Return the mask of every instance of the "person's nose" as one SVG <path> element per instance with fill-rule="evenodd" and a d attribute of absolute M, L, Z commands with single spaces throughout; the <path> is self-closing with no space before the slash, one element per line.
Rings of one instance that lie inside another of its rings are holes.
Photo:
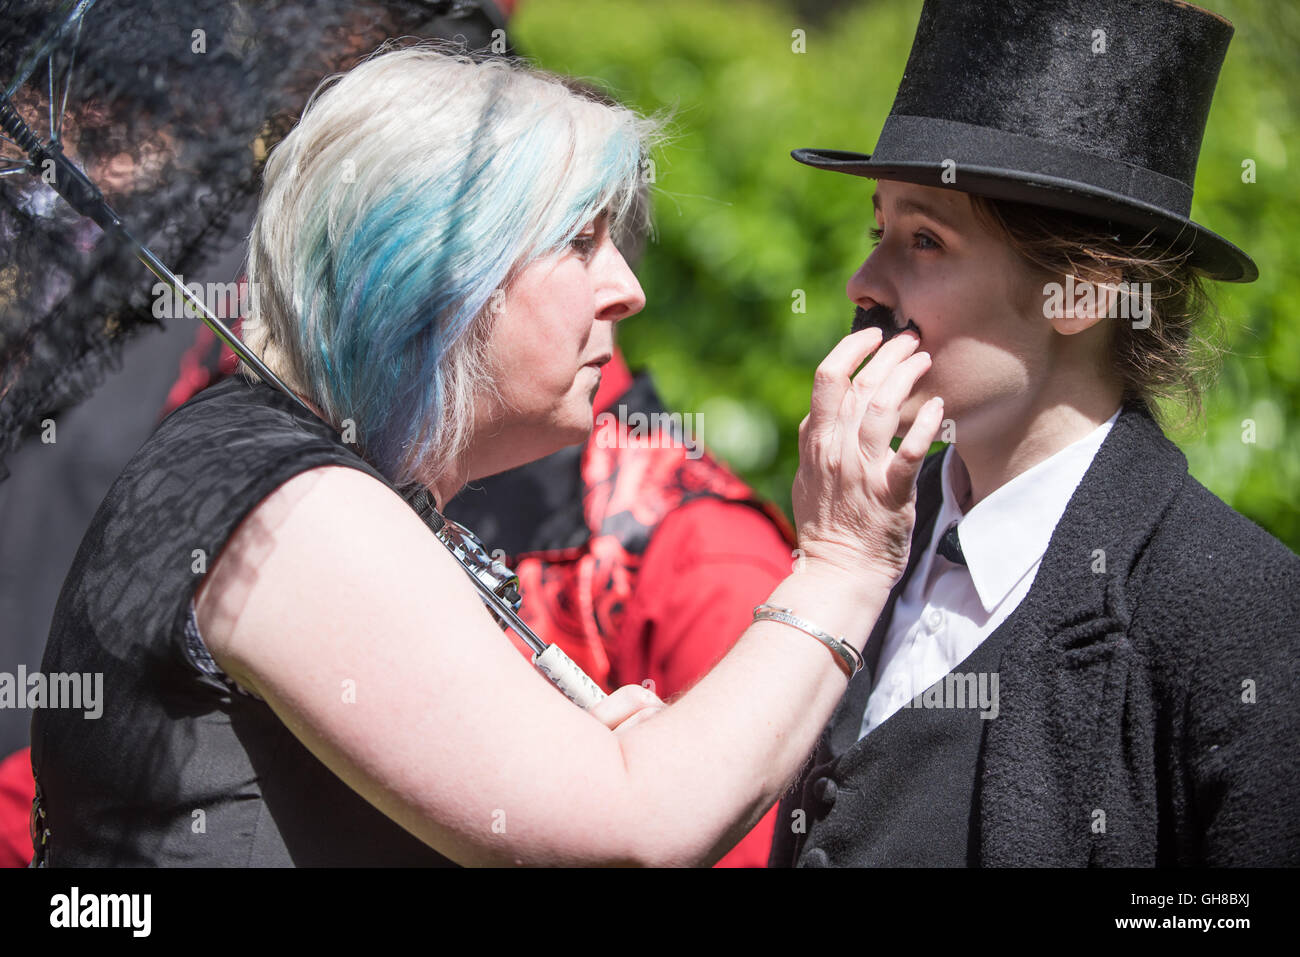
<path fill-rule="evenodd" d="M 869 309 L 877 305 L 893 306 L 895 299 L 892 289 L 882 276 L 880 250 L 878 246 L 867 258 L 849 279 L 846 286 L 846 295 L 851 302 L 865 309 Z"/>
<path fill-rule="evenodd" d="M 646 301 L 641 285 L 621 254 L 611 243 L 609 247 L 610 254 L 606 259 L 608 265 L 598 297 L 596 319 L 616 322 L 634 315 L 644 308 Z"/>

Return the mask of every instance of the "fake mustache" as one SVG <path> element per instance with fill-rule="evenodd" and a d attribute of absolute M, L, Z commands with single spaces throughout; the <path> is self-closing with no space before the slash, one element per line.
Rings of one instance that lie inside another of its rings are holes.
<path fill-rule="evenodd" d="M 911 329 L 919 338 L 922 332 L 912 319 L 908 319 L 905 324 L 900 325 L 896 313 L 887 306 L 877 304 L 868 310 L 858 306 L 855 311 L 850 332 L 856 332 L 873 327 L 881 329 L 883 334 L 882 344 L 902 332 Z"/>

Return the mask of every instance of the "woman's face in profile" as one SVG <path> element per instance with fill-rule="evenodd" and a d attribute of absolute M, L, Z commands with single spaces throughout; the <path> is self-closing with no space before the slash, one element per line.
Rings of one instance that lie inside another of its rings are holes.
<path fill-rule="evenodd" d="M 507 289 L 490 338 L 486 367 L 499 392 L 501 403 L 479 411 L 471 478 L 484 476 L 540 458 L 565 446 L 585 442 L 593 425 L 592 402 L 601 379 L 601 367 L 613 356 L 613 323 L 639 312 L 646 303 L 642 289 L 611 238 L 607 219 L 603 214 L 587 225 L 564 251 L 530 263 Z"/>
<path fill-rule="evenodd" d="M 900 329 L 910 321 L 920 334 L 920 348 L 931 352 L 933 365 L 904 405 L 900 430 L 909 427 L 921 405 L 935 394 L 944 397 L 946 413 L 968 441 L 984 441 L 1005 431 L 1009 422 L 1022 420 L 1042 388 L 1056 375 L 1061 349 L 1051 323 L 1043 316 L 1043 277 L 1024 264 L 1007 242 L 979 220 L 968 195 L 957 191 L 881 180 L 873 198 L 877 246 L 847 283 L 847 297 L 859 307 L 887 306 Z"/>

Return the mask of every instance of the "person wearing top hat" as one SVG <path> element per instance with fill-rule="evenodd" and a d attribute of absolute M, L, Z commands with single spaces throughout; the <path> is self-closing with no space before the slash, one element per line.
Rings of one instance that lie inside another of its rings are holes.
<path fill-rule="evenodd" d="M 919 478 L 917 518 L 908 564 L 865 646 L 866 667 L 851 681 L 816 750 L 780 807 L 771 866 L 1159 866 L 1300 864 L 1300 557 L 1199 485 L 1157 422 L 1155 400 L 1179 396 L 1195 411 L 1197 392 L 1189 361 L 1195 320 L 1207 309 L 1206 279 L 1249 283 L 1259 271 L 1244 251 L 1189 218 L 1199 146 L 1233 25 L 1209 11 L 1171 0 L 1043 0 L 1035 3 L 926 0 L 896 99 L 871 155 L 824 149 L 795 150 L 802 164 L 873 179 L 877 246 L 847 284 L 858 324 L 918 338 L 934 360 L 904 408 L 903 425 L 931 395 L 944 396 L 947 448 L 929 457 Z"/>

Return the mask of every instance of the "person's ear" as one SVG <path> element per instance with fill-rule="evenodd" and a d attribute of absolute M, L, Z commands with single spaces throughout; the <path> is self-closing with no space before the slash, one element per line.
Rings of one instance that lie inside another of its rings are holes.
<path fill-rule="evenodd" d="M 1044 313 L 1050 320 L 1056 332 L 1062 335 L 1074 335 L 1091 328 L 1103 319 L 1120 315 L 1120 297 L 1124 295 L 1121 275 L 1117 272 L 1083 277 L 1072 275 L 1061 277 L 1057 283 L 1049 283 L 1045 291 L 1046 299 Z"/>

